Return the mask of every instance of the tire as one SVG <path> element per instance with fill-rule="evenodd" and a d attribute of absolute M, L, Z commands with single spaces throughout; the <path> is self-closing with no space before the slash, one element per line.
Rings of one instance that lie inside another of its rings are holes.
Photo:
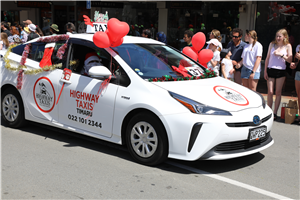
<path fill-rule="evenodd" d="M 166 132 L 164 127 L 161 122 L 157 117 L 152 114 L 146 113 L 139 113 L 132 118 L 129 123 L 126 130 L 126 141 L 127 147 L 130 153 L 135 160 L 139 163 L 150 166 L 158 165 L 166 160 L 168 156 L 168 141 Z"/>
<path fill-rule="evenodd" d="M 3 120 L 5 124 L 9 126 L 9 127 L 16 128 L 22 127 L 25 123 L 26 121 L 24 115 L 24 109 L 23 102 L 19 93 L 16 89 L 12 88 L 9 88 L 5 90 L 1 96 L 1 115 Z"/>

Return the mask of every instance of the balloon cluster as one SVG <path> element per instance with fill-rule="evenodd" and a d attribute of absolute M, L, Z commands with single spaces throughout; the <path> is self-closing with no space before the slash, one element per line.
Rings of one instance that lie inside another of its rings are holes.
<path fill-rule="evenodd" d="M 121 22 L 117 19 L 116 18 L 112 18 L 108 20 L 107 25 L 107 30 L 104 32 L 99 31 L 94 34 L 93 39 L 94 44 L 100 48 L 115 47 L 121 45 L 123 42 L 123 37 L 128 34 L 129 30 L 129 25 L 125 22 Z M 84 20 L 87 25 L 91 25 L 93 28 L 93 23 L 91 23 L 88 17 L 84 15 L 85 20 Z"/>
<path fill-rule="evenodd" d="M 206 39 L 206 38 L 204 34 L 205 33 L 199 32 L 192 37 L 192 47 L 184 47 L 182 52 L 194 60 L 199 62 L 199 63 L 207 68 L 207 64 L 213 57 L 213 52 L 209 49 L 202 49 L 205 43 Z"/>

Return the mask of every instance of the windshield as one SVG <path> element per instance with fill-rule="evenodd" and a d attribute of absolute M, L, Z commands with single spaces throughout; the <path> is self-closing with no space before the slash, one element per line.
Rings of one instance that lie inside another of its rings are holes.
<path fill-rule="evenodd" d="M 175 78 L 181 78 L 187 76 L 181 71 L 185 71 L 189 76 L 201 76 L 204 72 L 204 68 L 184 55 L 168 46 L 156 44 L 122 44 L 121 46 L 115 47 L 111 49 L 115 50 L 122 58 L 138 75 L 144 79 L 157 78 L 167 75 L 171 76 Z"/>

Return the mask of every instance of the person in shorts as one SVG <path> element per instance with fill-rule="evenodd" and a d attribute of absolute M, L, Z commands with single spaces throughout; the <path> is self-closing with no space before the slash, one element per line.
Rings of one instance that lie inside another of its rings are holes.
<path fill-rule="evenodd" d="M 262 45 L 257 40 L 257 35 L 256 31 L 252 30 L 250 31 L 246 31 L 245 40 L 245 41 L 250 42 L 244 48 L 242 55 L 242 59 L 239 63 L 238 61 L 236 68 L 240 68 L 242 65 L 244 66 L 241 71 L 242 85 L 254 91 L 256 91 L 257 85 L 260 77 L 261 65 L 261 61 L 263 49 Z"/>
<path fill-rule="evenodd" d="M 298 104 L 300 101 L 300 61 L 299 63 L 300 59 L 300 43 L 296 48 L 296 54 L 295 52 L 294 62 L 291 63 L 290 67 L 291 69 L 295 69 L 296 70 L 295 77 L 295 85 L 296 91 L 298 98 Z M 300 122 L 299 119 L 300 118 L 296 119 L 297 122 L 300 126 Z M 300 106 L 298 106 L 299 112 L 297 113 L 300 113 Z"/>
<path fill-rule="evenodd" d="M 244 48 L 246 44 L 243 40 L 242 42 L 243 31 L 239 28 L 234 28 L 232 31 L 232 40 L 228 43 L 227 48 L 228 49 L 230 50 L 232 54 L 230 58 L 235 69 L 234 76 L 234 81 L 239 84 L 242 84 L 241 72 L 242 66 L 240 68 L 236 68 L 237 63 L 241 61 L 242 59 L 241 55 L 242 55 Z"/>
<path fill-rule="evenodd" d="M 277 112 L 280 105 L 282 88 L 285 81 L 286 75 L 286 61 L 290 63 L 292 60 L 292 47 L 289 41 L 289 37 L 287 32 L 285 29 L 281 29 L 276 32 L 275 38 L 270 44 L 268 50 L 267 56 L 265 62 L 264 78 L 267 80 L 268 91 L 267 102 L 269 107 L 272 108 L 273 102 L 274 86 L 276 86 L 276 96 L 274 110 L 274 120 L 278 119 L 277 118 Z"/>

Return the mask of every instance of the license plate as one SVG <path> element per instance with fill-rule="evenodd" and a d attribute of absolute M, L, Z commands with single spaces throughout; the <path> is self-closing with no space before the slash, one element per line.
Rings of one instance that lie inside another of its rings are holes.
<path fill-rule="evenodd" d="M 267 130 L 266 126 L 261 126 L 263 127 L 254 128 L 249 130 L 249 134 L 248 139 L 249 137 L 249 142 L 257 141 L 265 137 L 266 136 L 266 132 Z"/>

